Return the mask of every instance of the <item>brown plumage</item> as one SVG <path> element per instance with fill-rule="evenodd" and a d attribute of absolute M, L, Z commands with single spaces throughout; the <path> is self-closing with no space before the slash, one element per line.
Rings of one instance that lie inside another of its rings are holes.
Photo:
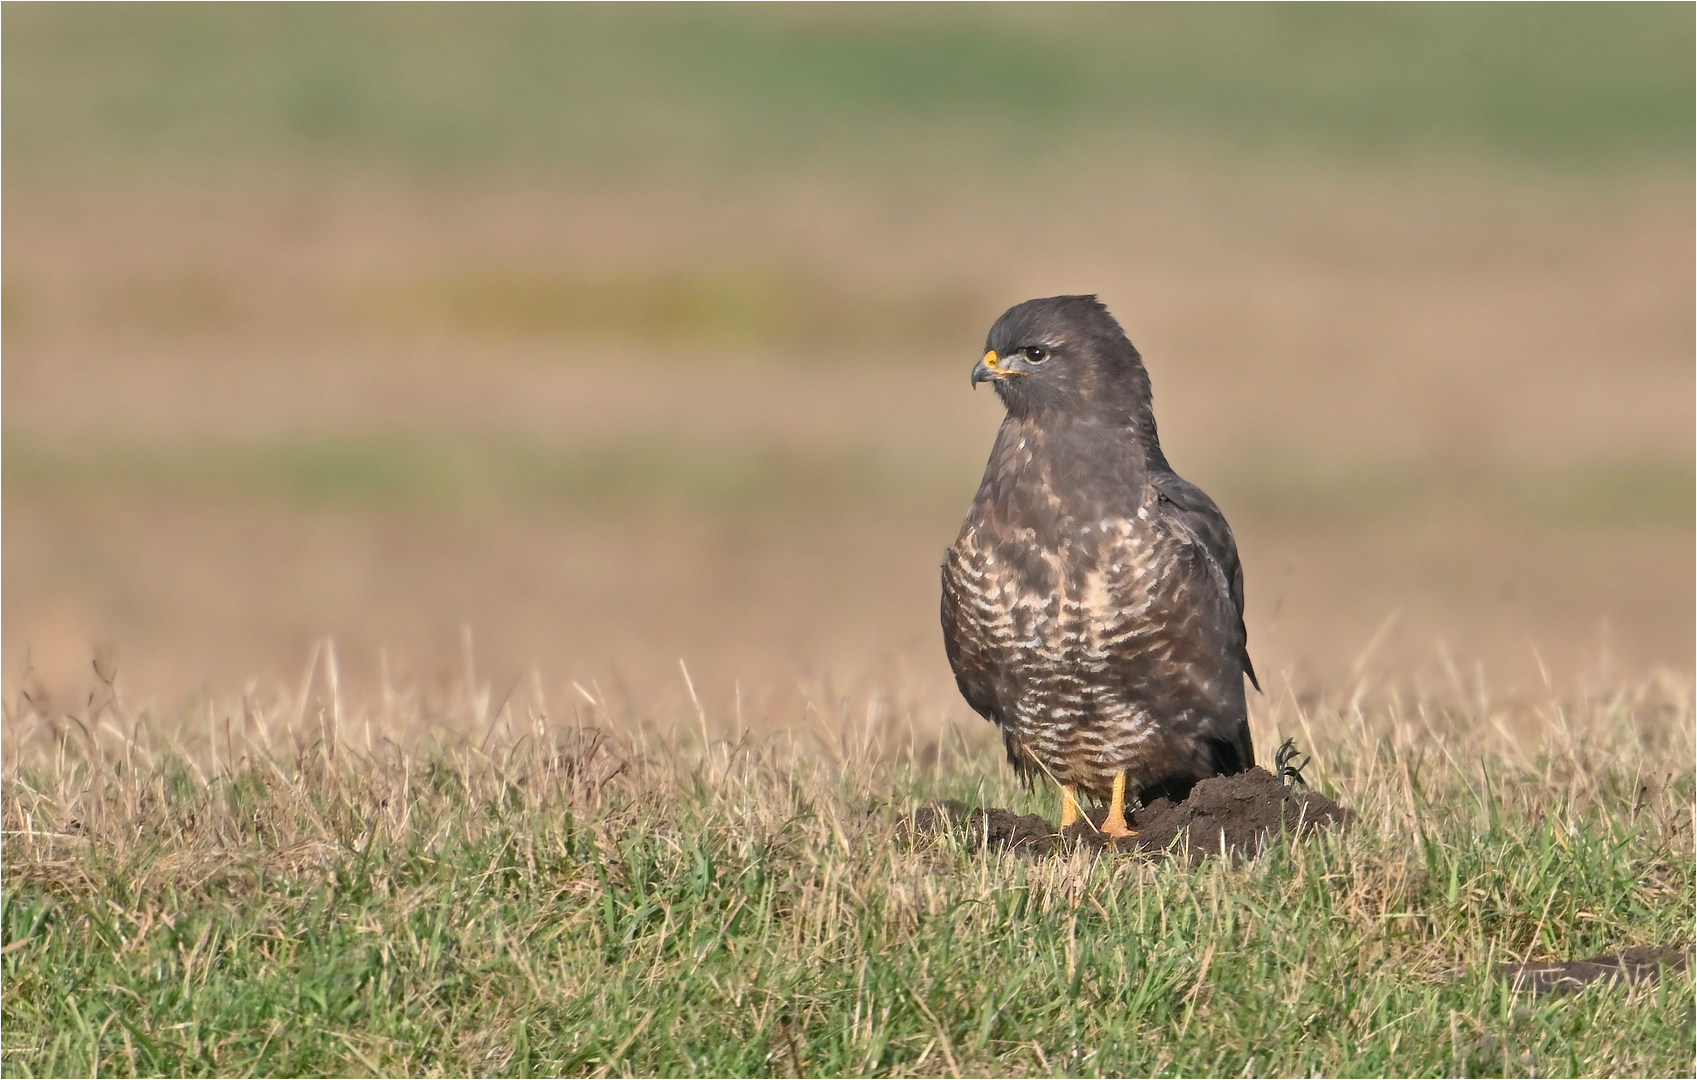
<path fill-rule="evenodd" d="M 1094 296 L 1063 296 L 1020 303 L 995 322 L 971 382 L 991 379 L 1007 410 L 981 484 L 958 538 L 943 560 L 942 621 L 947 652 L 962 693 L 974 709 L 1000 727 L 1011 763 L 1024 778 L 1047 774 L 1064 786 L 1063 825 L 1075 818 L 1078 791 L 1112 802 L 1108 832 L 1124 830 L 1124 798 L 1182 797 L 1201 778 L 1244 770 L 1254 763 L 1243 679 L 1256 680 L 1246 649 L 1241 568 L 1230 527 L 1209 496 L 1171 471 L 1158 442 L 1147 371 L 1118 324 Z"/>

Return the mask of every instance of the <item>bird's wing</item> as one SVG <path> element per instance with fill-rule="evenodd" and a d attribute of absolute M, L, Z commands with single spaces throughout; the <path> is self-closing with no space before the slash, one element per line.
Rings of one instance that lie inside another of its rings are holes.
<path fill-rule="evenodd" d="M 1243 574 L 1233 534 L 1224 516 L 1210 497 L 1199 488 L 1173 473 L 1165 472 L 1151 478 L 1164 519 L 1181 535 L 1187 538 L 1202 556 L 1221 598 L 1229 602 L 1230 612 L 1227 630 L 1232 650 L 1242 664 L 1243 670 L 1257 691 L 1261 689 L 1247 650 L 1247 634 L 1243 622 L 1244 600 Z"/>

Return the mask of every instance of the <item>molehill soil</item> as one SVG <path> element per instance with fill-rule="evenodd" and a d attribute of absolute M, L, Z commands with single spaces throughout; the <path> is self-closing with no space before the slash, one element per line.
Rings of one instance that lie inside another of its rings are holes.
<path fill-rule="evenodd" d="M 1625 949 L 1621 954 L 1602 955 L 1579 960 L 1500 965 L 1495 972 L 1497 978 L 1511 984 L 1516 991 L 1537 996 L 1573 992 L 1593 982 L 1636 984 L 1656 981 L 1664 972 L 1675 973 L 1684 972 L 1690 965 L 1693 956 L 1690 947 L 1651 946 Z"/>
<path fill-rule="evenodd" d="M 1169 851 L 1186 853 L 1192 861 L 1227 852 L 1233 857 L 1252 855 L 1282 831 L 1307 837 L 1324 827 L 1343 826 L 1352 813 L 1318 792 L 1285 784 L 1263 768 L 1257 767 L 1236 775 L 1215 777 L 1199 782 L 1181 803 L 1159 798 L 1133 812 L 1128 820 L 1136 835 L 1115 840 L 1099 831 L 1107 808 L 1097 807 L 1063 832 L 1053 822 L 1036 815 L 1018 815 L 1001 808 L 971 809 L 954 799 L 920 808 L 910 819 L 914 835 L 956 832 L 976 850 L 1004 850 L 1028 856 L 1044 856 L 1081 847 L 1091 850 L 1149 854 Z"/>

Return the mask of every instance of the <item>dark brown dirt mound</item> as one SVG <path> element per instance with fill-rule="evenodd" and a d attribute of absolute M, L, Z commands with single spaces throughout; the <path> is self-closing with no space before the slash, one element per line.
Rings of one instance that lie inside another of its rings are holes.
<path fill-rule="evenodd" d="M 1159 799 L 1133 813 L 1129 822 L 1137 835 L 1114 841 L 1097 831 L 1107 811 L 1099 806 L 1063 834 L 1047 819 L 1034 815 L 1016 815 L 1003 809 L 972 810 L 954 799 L 922 808 L 913 815 L 910 828 L 915 835 L 954 830 L 978 848 L 1042 856 L 1083 846 L 1089 849 L 1149 853 L 1186 849 L 1193 862 L 1223 851 L 1237 857 L 1255 853 L 1275 831 L 1294 831 L 1306 837 L 1320 827 L 1344 824 L 1350 812 L 1319 793 L 1292 789 L 1258 766 L 1238 775 L 1217 777 L 1199 783 L 1182 803 Z"/>
<path fill-rule="evenodd" d="M 1629 949 L 1617 955 L 1604 955 L 1581 960 L 1503 965 L 1496 969 L 1496 978 L 1511 983 L 1516 991 L 1540 995 L 1573 991 L 1597 981 L 1636 983 L 1655 981 L 1663 971 L 1683 972 L 1692 960 L 1688 949 L 1642 947 Z"/>

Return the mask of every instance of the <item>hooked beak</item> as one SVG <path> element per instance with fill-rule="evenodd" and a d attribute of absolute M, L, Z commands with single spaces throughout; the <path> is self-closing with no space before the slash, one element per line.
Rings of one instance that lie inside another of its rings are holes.
<path fill-rule="evenodd" d="M 971 373 L 970 384 L 974 389 L 982 381 L 997 381 L 1004 380 L 1008 375 L 1013 373 L 1006 367 L 1002 365 L 1001 359 L 995 351 L 991 350 L 986 352 L 983 358 L 976 364 Z"/>

